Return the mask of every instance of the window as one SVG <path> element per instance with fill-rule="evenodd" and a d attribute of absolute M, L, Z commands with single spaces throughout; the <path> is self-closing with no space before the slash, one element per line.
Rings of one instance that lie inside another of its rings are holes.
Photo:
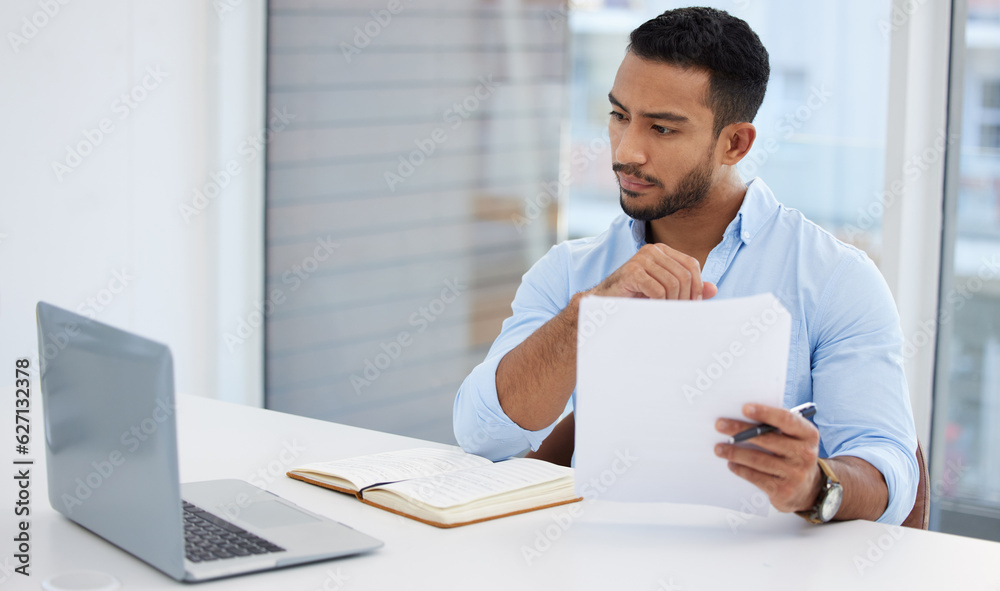
<path fill-rule="evenodd" d="M 980 127 L 980 147 L 985 148 L 1000 149 L 1000 124 L 982 124 Z"/>
<path fill-rule="evenodd" d="M 950 120 L 949 128 L 963 130 L 961 142 L 949 151 L 949 170 L 958 172 L 947 184 L 940 306 L 931 470 L 932 529 L 1000 541 L 1000 429 L 996 428 L 1000 417 L 1000 44 L 1000 0 L 979 0 L 968 5 L 968 22 L 956 25 L 965 27 L 965 44 L 952 50 L 964 63 L 964 79 L 952 80 L 952 100 L 962 97 L 962 121 Z"/>
<path fill-rule="evenodd" d="M 982 105 L 984 109 L 995 109 L 1000 110 L 1000 79 L 983 81 L 982 90 Z"/>
<path fill-rule="evenodd" d="M 758 34 L 769 52 L 772 72 L 766 97 L 755 121 L 759 138 L 739 168 L 746 180 L 761 176 L 782 203 L 795 208 L 842 239 L 863 248 L 878 262 L 883 201 L 889 38 L 888 29 L 874 24 L 890 25 L 890 0 L 856 0 L 818 3 L 789 0 L 737 0 L 705 3 L 745 19 Z M 585 156 L 569 160 L 586 165 L 574 171 L 567 210 L 569 238 L 601 233 L 620 210 L 607 133 L 607 96 L 632 29 L 670 7 L 657 2 L 633 2 L 628 9 L 619 8 L 619 1 L 576 3 L 569 22 L 572 36 L 571 141 L 573 152 Z M 860 27 L 858 22 L 871 22 L 874 26 Z"/>
<path fill-rule="evenodd" d="M 459 383 L 484 356 L 507 315 L 522 273 L 555 241 L 556 186 L 563 114 L 566 13 L 559 2 L 506 3 L 450 1 L 431 3 L 272 0 L 269 5 L 268 109 L 287 113 L 288 127 L 269 144 L 266 174 L 266 289 L 265 384 L 267 408 L 443 442 L 453 442 L 451 411 Z"/>

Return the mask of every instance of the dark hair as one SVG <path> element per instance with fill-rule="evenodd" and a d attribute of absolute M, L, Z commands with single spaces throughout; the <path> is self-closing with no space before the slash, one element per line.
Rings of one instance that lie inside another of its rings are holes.
<path fill-rule="evenodd" d="M 738 122 L 752 122 L 764 98 L 770 70 L 768 54 L 757 35 L 746 22 L 721 10 L 703 7 L 689 7 L 667 11 L 643 24 L 632 32 L 627 50 L 642 58 L 688 68 L 700 68 L 708 71 L 710 79 L 707 104 L 714 114 L 714 132 L 717 137 L 725 126 Z"/>

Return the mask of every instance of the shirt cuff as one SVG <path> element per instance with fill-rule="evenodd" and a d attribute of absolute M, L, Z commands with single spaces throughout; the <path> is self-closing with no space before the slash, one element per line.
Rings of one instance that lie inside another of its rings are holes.
<path fill-rule="evenodd" d="M 489 357 L 474 369 L 463 383 L 457 395 L 454 410 L 454 426 L 456 439 L 464 451 L 485 457 L 495 462 L 514 456 L 530 448 L 535 451 L 554 428 L 555 422 L 544 429 L 533 431 L 522 428 L 509 418 L 500 406 L 496 389 L 496 370 L 504 354 Z"/>
<path fill-rule="evenodd" d="M 886 509 L 876 522 L 900 526 L 912 510 L 915 502 L 919 475 L 915 452 L 907 453 L 893 446 L 878 446 L 871 445 L 840 450 L 832 457 L 845 456 L 853 456 L 864 460 L 880 471 L 886 482 L 888 493 L 888 503 Z"/>

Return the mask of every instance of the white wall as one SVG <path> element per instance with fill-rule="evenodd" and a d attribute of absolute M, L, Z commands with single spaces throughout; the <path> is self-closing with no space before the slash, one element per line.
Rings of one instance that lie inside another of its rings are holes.
<path fill-rule="evenodd" d="M 260 404 L 260 333 L 256 333 L 234 356 L 222 346 L 223 330 L 244 316 L 261 290 L 261 162 L 247 164 L 225 190 L 187 223 L 178 208 L 238 151 L 238 139 L 261 127 L 263 116 L 263 1 L 240 1 L 231 13 L 219 16 L 212 3 L 196 0 L 164 2 L 21 0 L 6 0 L 0 7 L 0 28 L 5 40 L 0 52 L 0 108 L 4 122 L 0 154 L 0 368 L 25 355 L 37 360 L 34 306 L 39 299 L 93 315 L 96 319 L 166 343 L 174 350 L 177 391 Z M 89 143 L 98 144 L 71 170 L 57 174 L 52 163 L 67 163 L 67 145 L 88 152 Z M 132 94 L 131 106 L 119 97 Z"/>

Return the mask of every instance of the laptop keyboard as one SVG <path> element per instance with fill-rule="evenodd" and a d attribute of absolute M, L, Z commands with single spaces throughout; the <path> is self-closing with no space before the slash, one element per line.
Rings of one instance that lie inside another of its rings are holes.
<path fill-rule="evenodd" d="M 273 544 L 186 501 L 183 501 L 185 532 L 185 557 L 192 562 L 204 562 L 216 560 L 285 551 L 285 549 Z"/>

